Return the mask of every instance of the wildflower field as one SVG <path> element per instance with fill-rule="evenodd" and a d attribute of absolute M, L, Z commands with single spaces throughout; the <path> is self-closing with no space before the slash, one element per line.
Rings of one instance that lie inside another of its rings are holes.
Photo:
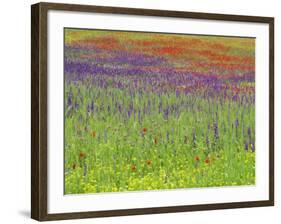
<path fill-rule="evenodd" d="M 255 38 L 250 38 L 168 34 L 137 32 L 123 32 L 100 30 L 89 30 L 65 28 L 64 32 L 65 124 L 64 132 L 65 138 L 64 160 L 65 168 L 65 194 L 133 191 L 206 187 L 251 185 L 255 185 Z"/>

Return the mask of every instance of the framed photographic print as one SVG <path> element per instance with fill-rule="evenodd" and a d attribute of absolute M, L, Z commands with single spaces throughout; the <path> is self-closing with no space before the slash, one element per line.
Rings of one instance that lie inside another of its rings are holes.
<path fill-rule="evenodd" d="M 248 207 L 269 206 L 274 205 L 274 18 L 173 11 L 48 3 L 32 4 L 32 67 L 32 200 L 31 217 L 39 221 L 50 220 L 145 214 Z"/>

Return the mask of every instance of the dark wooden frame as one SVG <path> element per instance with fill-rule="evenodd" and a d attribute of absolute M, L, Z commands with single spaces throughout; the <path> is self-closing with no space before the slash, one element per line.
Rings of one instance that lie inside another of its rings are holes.
<path fill-rule="evenodd" d="M 175 11 L 167 11 L 146 9 L 126 8 L 81 5 L 48 3 L 39 3 L 31 6 L 31 60 L 31 136 L 31 209 L 31 217 L 39 221 L 82 218 L 101 217 L 118 216 L 148 214 L 208 210 L 249 207 L 274 206 L 274 18 L 270 17 L 263 17 L 216 14 Z M 47 110 L 47 12 L 50 10 L 57 10 L 87 12 L 94 12 L 116 14 L 122 14 L 165 17 L 184 18 L 191 18 L 213 20 L 218 20 L 248 22 L 262 23 L 269 24 L 269 86 L 270 91 L 269 96 L 269 100 L 270 104 L 269 109 L 269 141 L 269 200 L 259 201 L 249 201 L 229 203 L 224 203 L 196 205 L 145 208 L 120 210 L 94 211 L 70 213 L 48 214 L 47 207 Z"/>

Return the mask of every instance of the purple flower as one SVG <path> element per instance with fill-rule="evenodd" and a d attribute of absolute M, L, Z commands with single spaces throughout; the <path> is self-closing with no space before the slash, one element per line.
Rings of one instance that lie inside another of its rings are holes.
<path fill-rule="evenodd" d="M 244 145 L 245 150 L 248 151 L 249 145 L 247 141 L 246 141 Z"/>
<path fill-rule="evenodd" d="M 180 93 L 180 91 L 178 90 L 176 90 L 176 97 L 179 97 Z"/>
<path fill-rule="evenodd" d="M 237 129 L 239 125 L 239 121 L 238 118 L 236 118 L 235 123 L 235 128 Z"/>
<path fill-rule="evenodd" d="M 89 104 L 87 106 L 87 113 L 89 114 L 91 112 L 91 108 Z"/>
<path fill-rule="evenodd" d="M 218 140 L 219 138 L 219 133 L 217 121 L 216 123 L 215 121 L 213 125 L 214 129 L 214 136 L 215 140 Z"/>
<path fill-rule="evenodd" d="M 251 138 L 251 134 L 252 132 L 250 127 L 248 127 L 248 131 L 247 131 L 249 138 Z"/>
<path fill-rule="evenodd" d="M 252 152 L 255 152 L 255 142 L 253 141 L 251 141 L 251 148 Z"/>
<path fill-rule="evenodd" d="M 94 112 L 94 106 L 95 108 L 94 103 L 94 101 L 92 99 L 91 103 L 91 107 L 90 108 L 91 112 Z"/>

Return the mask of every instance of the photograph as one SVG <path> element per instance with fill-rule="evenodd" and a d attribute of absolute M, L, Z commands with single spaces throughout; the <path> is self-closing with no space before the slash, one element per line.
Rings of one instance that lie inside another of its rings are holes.
<path fill-rule="evenodd" d="M 36 220 L 43 221 L 168 213 L 274 206 L 274 17 L 245 14 L 221 14 L 204 10 L 200 12 L 129 7 L 52 3 L 42 2 L 31 5 L 31 217 Z"/>
<path fill-rule="evenodd" d="M 205 35 L 193 33 L 170 33 L 64 27 L 64 173 L 64 194 L 73 194 L 172 190 L 181 189 L 244 186 L 256 185 L 255 124 L 255 64 L 256 38 L 249 36 L 231 36 Z"/>

